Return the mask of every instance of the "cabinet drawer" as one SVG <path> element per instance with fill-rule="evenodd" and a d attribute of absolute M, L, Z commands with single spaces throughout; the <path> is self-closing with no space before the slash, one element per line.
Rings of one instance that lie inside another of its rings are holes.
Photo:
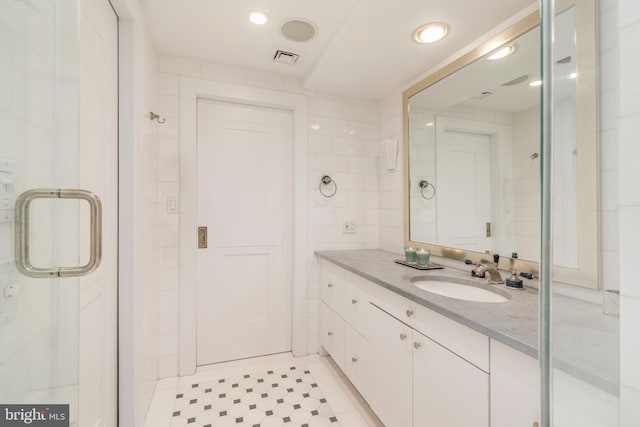
<path fill-rule="evenodd" d="M 319 321 L 320 325 L 320 343 L 331 356 L 339 367 L 344 370 L 344 356 L 345 334 L 344 323 L 343 319 L 326 304 L 322 301 L 320 304 L 320 317 Z"/>
<path fill-rule="evenodd" d="M 365 399 L 369 400 L 369 392 L 368 381 L 370 377 L 370 354 L 371 350 L 368 341 L 362 336 L 352 327 L 345 323 L 345 367 L 344 372 L 349 379 Z"/>
<path fill-rule="evenodd" d="M 345 270 L 333 264 L 323 261 L 320 263 L 319 276 L 319 294 L 321 301 L 325 302 L 330 307 L 337 313 L 342 316 L 344 311 L 344 289 L 345 283 L 344 276 Z"/>
<path fill-rule="evenodd" d="M 344 319 L 349 324 L 361 335 L 365 338 L 368 339 L 369 334 L 368 329 L 370 325 L 370 314 L 371 306 L 369 302 L 370 299 L 368 293 L 356 286 L 347 275 L 347 281 L 345 281 Z"/>

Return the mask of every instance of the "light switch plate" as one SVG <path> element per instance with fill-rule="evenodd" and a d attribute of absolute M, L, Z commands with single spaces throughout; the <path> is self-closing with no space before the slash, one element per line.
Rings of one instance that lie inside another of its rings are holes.
<path fill-rule="evenodd" d="M 167 199 L 167 213 L 170 214 L 177 214 L 178 212 L 178 204 L 177 197 L 173 196 L 168 196 Z"/>

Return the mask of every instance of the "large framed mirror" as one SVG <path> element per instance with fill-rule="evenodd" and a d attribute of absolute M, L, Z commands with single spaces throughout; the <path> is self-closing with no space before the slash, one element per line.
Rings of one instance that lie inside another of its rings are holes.
<path fill-rule="evenodd" d="M 537 272 L 540 251 L 540 104 L 541 100 L 539 15 L 535 12 L 499 35 L 403 92 L 404 150 L 405 246 L 424 247 L 441 256 L 478 261 L 489 253 L 502 255 L 506 267 L 512 254 L 517 254 L 517 269 Z M 596 75 L 595 0 L 565 3 L 558 8 L 554 74 L 555 144 L 553 151 L 553 177 L 554 277 L 557 281 L 598 289 L 598 201 Z"/>

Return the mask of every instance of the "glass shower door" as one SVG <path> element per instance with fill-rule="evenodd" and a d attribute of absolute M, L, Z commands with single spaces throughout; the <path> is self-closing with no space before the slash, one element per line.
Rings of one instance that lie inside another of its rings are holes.
<path fill-rule="evenodd" d="M 543 113 L 546 136 L 544 152 L 548 159 L 543 191 L 550 197 L 543 201 L 543 214 L 547 220 L 543 230 L 543 249 L 542 263 L 553 267 L 540 275 L 548 286 L 542 288 L 541 333 L 543 427 L 612 427 L 638 425 L 620 422 L 620 336 L 618 294 L 618 205 L 617 156 L 618 120 L 616 83 L 618 79 L 616 1 L 602 2 L 587 0 L 554 2 L 545 0 L 543 4 L 543 26 L 554 31 L 543 38 L 543 56 L 553 92 L 545 91 Z M 576 278 L 569 286 L 566 278 Z M 555 2 L 554 15 L 549 11 Z"/>
<path fill-rule="evenodd" d="M 59 420 L 61 425 L 79 425 L 82 354 L 79 349 L 82 330 L 80 326 L 82 293 L 92 285 L 82 276 L 95 270 L 100 259 L 101 207 L 99 201 L 103 196 L 100 191 L 77 190 L 83 187 L 81 160 L 86 149 L 80 144 L 80 67 L 79 2 L 72 0 L 0 0 L 0 408 L 0 422 L 31 416 L 33 420 Z M 112 259 L 99 270 L 117 268 Z"/>

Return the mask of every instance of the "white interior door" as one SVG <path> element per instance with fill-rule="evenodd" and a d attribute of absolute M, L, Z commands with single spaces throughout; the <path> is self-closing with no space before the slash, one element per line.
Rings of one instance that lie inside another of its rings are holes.
<path fill-rule="evenodd" d="M 292 196 L 292 117 L 289 111 L 200 99 L 197 104 L 198 194 L 197 213 L 199 226 L 208 228 L 208 248 L 199 249 L 197 263 L 197 365 L 287 351 L 291 350 L 291 250 Z"/>
<path fill-rule="evenodd" d="M 482 252 L 492 249 L 491 238 L 487 236 L 486 228 L 491 222 L 492 189 L 491 174 L 491 136 L 445 128 L 438 136 L 436 145 L 437 167 L 437 241 L 439 245 L 454 247 Z"/>
<path fill-rule="evenodd" d="M 102 201 L 103 209 L 103 255 L 101 267 L 93 274 L 80 278 L 79 312 L 79 392 L 79 426 L 115 426 L 117 411 L 117 238 L 118 132 L 118 19 L 108 0 L 81 0 L 80 33 L 81 46 L 80 77 L 80 110 L 79 183 L 81 188 L 86 188 L 98 194 Z M 89 224 L 89 215 L 80 215 L 79 230 L 80 236 L 88 236 Z M 80 254 L 89 254 L 88 239 L 80 238 Z"/>

